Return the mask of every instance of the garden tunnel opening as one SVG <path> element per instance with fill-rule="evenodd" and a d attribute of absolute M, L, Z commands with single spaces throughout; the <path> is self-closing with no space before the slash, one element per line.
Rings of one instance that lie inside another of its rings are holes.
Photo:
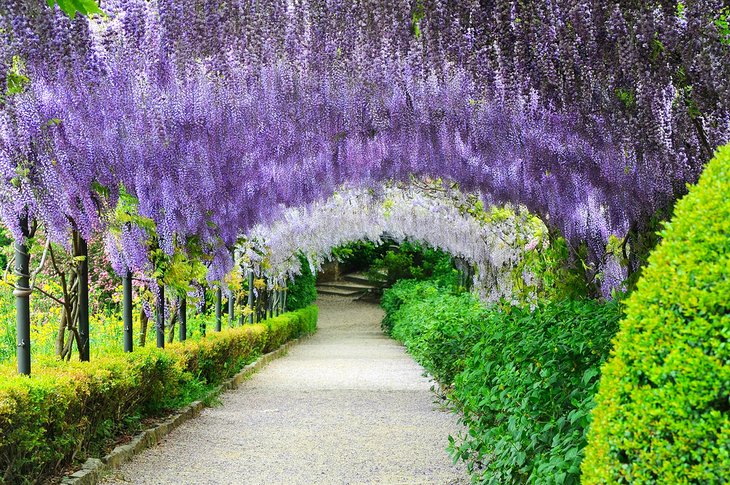
<path fill-rule="evenodd" d="M 342 189 L 329 199 L 306 206 L 284 209 L 273 223 L 254 227 L 246 237 L 241 237 L 232 252 L 235 271 L 230 272 L 219 287 L 211 286 L 206 299 L 202 248 L 191 245 L 198 254 L 179 250 L 168 256 L 156 241 L 159 237 L 150 219 L 140 215 L 134 197 L 122 193 L 115 212 L 125 225 L 110 232 L 104 240 L 94 239 L 88 248 L 75 243 L 70 249 L 54 243 L 49 235 L 37 234 L 33 250 L 38 266 L 33 271 L 32 282 L 52 275 L 65 282 L 66 287 L 26 283 L 44 297 L 32 303 L 43 315 L 53 301 L 61 306 L 61 323 L 56 333 L 55 353 L 65 359 L 71 358 L 74 347 L 90 348 L 89 328 L 73 323 L 72 317 L 81 313 L 103 314 L 121 306 L 124 349 L 131 352 L 139 336 L 138 346 L 147 344 L 147 329 L 155 329 L 154 338 L 158 346 L 185 338 L 189 332 L 188 312 L 215 311 L 215 324 L 200 331 L 217 331 L 226 325 L 250 323 L 281 312 L 286 308 L 286 288 L 292 277 L 300 272 L 304 263 L 315 271 L 340 246 L 350 241 L 363 240 L 378 243 L 415 241 L 451 254 L 460 267 L 458 286 L 470 286 L 474 280 L 483 297 L 495 300 L 509 295 L 510 288 L 505 284 L 513 265 L 520 258 L 522 240 L 531 240 L 544 234 L 538 219 L 505 207 L 485 210 L 478 195 L 461 193 L 455 184 L 427 178 L 428 182 L 405 184 L 391 182 L 379 188 Z M 143 245 L 144 256 L 153 255 L 153 259 L 143 261 L 169 273 L 161 279 L 145 278 L 145 265 L 133 273 L 129 268 L 122 272 L 121 302 L 113 303 L 118 294 L 109 254 L 122 248 Z M 81 275 L 89 269 L 92 295 L 85 311 L 79 307 L 84 299 L 75 289 L 81 286 Z M 144 230 L 129 231 L 133 223 Z M 533 225 L 531 230 L 525 230 L 525 221 Z M 53 327 L 53 322 L 46 321 L 43 325 Z M 84 241 L 77 230 L 75 238 Z M 94 315 L 95 325 L 99 323 L 98 315 Z M 138 312 L 133 313 L 133 300 Z"/>
<path fill-rule="evenodd" d="M 448 2 L 437 8 L 422 2 L 382 3 L 374 11 L 356 2 L 349 7 L 286 1 L 224 3 L 215 14 L 200 0 L 186 0 L 172 8 L 153 2 L 109 2 L 107 16 L 70 20 L 58 9 L 22 1 L 0 7 L 7 48 L 0 51 L 2 84 L 12 87 L 2 108 L 3 211 L 2 218 L 19 243 L 15 289 L 23 325 L 18 337 L 25 362 L 29 349 L 27 298 L 30 270 L 23 258 L 28 248 L 23 245 L 36 221 L 57 241 L 67 241 L 72 231 L 85 241 L 107 232 L 110 258 L 122 276 L 128 268 L 148 268 L 148 256 L 158 250 L 175 257 L 176 245 L 205 254 L 221 280 L 241 228 L 274 218 L 279 204 L 294 206 L 323 199 L 343 183 L 366 184 L 379 180 L 407 178 L 411 173 L 438 175 L 459 182 L 464 190 L 482 191 L 499 203 L 509 202 L 538 214 L 574 248 L 586 247 L 588 264 L 599 265 L 613 236 L 620 240 L 670 204 L 699 173 L 712 147 L 727 139 L 727 102 L 713 79 L 724 79 L 723 62 L 712 62 L 691 81 L 704 89 L 692 89 L 683 64 L 705 50 L 721 56 L 711 44 L 712 35 L 661 38 L 662 52 L 677 51 L 659 62 L 631 40 L 629 29 L 603 25 L 604 15 L 575 16 L 562 5 L 519 7 L 519 22 L 505 22 L 494 3 Z M 534 38 L 536 32 L 555 32 L 573 40 L 581 55 L 566 54 L 555 39 Z M 635 16 L 637 6 L 618 6 L 616 25 L 653 17 L 654 12 Z M 139 242 L 139 231 L 153 223 L 157 232 L 152 253 Z M 114 226 L 107 220 L 119 203 L 135 206 Z M 698 25 L 716 26 L 716 19 L 688 9 Z M 578 72 L 595 83 L 559 82 Z M 87 348 L 88 328 L 78 329 L 80 347 Z M 619 277 L 611 273 L 604 286 L 610 289 Z M 537 43 L 554 49 L 520 49 Z M 623 66 L 623 76 L 615 76 L 615 65 Z M 86 258 L 81 247 L 74 258 Z"/>

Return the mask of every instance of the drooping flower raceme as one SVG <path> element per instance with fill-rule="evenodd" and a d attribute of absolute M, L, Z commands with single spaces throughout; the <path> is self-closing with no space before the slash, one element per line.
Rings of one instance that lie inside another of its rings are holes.
<path fill-rule="evenodd" d="M 273 221 L 285 206 L 298 207 L 330 197 L 345 181 L 355 187 L 372 187 L 387 179 L 406 180 L 412 173 L 456 180 L 464 190 L 481 192 L 490 203 L 522 205 L 558 230 L 576 247 L 584 242 L 596 264 L 611 235 L 624 237 L 684 192 L 686 182 L 694 181 L 715 147 L 730 140 L 730 40 L 724 29 L 729 14 L 724 0 L 700 0 L 679 3 L 497 0 L 492 2 L 434 0 L 293 2 L 288 0 L 211 2 L 207 0 L 110 0 L 103 2 L 106 17 L 72 19 L 36 0 L 6 0 L 0 6 L 0 85 L 7 87 L 0 110 L 0 216 L 17 237 L 22 235 L 21 221 L 36 217 L 59 242 L 72 227 L 88 238 L 106 230 L 106 212 L 115 206 L 120 187 L 138 199 L 140 214 L 155 221 L 163 250 L 172 253 L 175 244 L 192 239 L 211 248 L 214 276 L 231 265 L 229 248 L 254 225 Z M 120 255 L 143 247 L 128 236 Z"/>
<path fill-rule="evenodd" d="M 482 220 L 467 211 L 463 195 L 456 191 L 427 190 L 415 185 L 390 184 L 375 190 L 347 189 L 339 192 L 325 202 L 317 202 L 304 207 L 286 209 L 279 220 L 269 225 L 256 225 L 237 251 L 237 260 L 244 271 L 250 270 L 268 277 L 272 284 L 281 284 L 287 278 L 300 273 L 299 253 L 306 255 L 313 271 L 320 269 L 323 262 L 331 257 L 334 248 L 350 242 L 364 240 L 381 243 L 384 237 L 397 242 L 414 241 L 448 252 L 454 257 L 464 259 L 475 268 L 474 278 L 475 288 L 485 300 L 492 301 L 511 297 L 514 267 L 525 253 L 525 241 L 538 241 L 541 235 L 529 232 L 529 228 L 517 213 L 511 212 L 510 216 L 492 220 Z"/>

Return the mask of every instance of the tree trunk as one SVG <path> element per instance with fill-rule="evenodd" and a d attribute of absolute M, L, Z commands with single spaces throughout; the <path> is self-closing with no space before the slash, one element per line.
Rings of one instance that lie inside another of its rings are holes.
<path fill-rule="evenodd" d="M 65 337 L 67 325 L 67 313 L 64 308 L 55 341 L 55 355 L 61 356 L 65 345 Z"/>
<path fill-rule="evenodd" d="M 148 327 L 148 323 L 149 319 L 143 307 L 140 310 L 140 327 L 139 344 L 140 348 L 145 346 Z"/>
<path fill-rule="evenodd" d="M 72 265 L 70 269 L 66 271 L 62 270 L 57 261 L 55 253 L 51 245 L 49 248 L 49 254 L 53 268 L 60 279 L 63 295 L 63 311 L 54 347 L 55 353 L 63 360 L 70 360 L 73 349 L 73 344 L 75 340 L 78 347 L 81 342 L 77 329 L 79 314 L 79 281 L 78 276 L 79 264 Z M 70 335 L 66 338 L 67 331 Z"/>
<path fill-rule="evenodd" d="M 69 360 L 73 351 L 73 342 L 81 343 L 78 339 L 77 325 L 78 319 L 78 283 L 75 272 L 70 274 L 70 290 L 64 287 L 64 309 L 58 335 L 56 341 L 56 354 L 63 360 Z M 68 337 L 65 336 L 68 332 Z"/>
<path fill-rule="evenodd" d="M 175 334 L 175 329 L 178 317 L 178 311 L 179 303 L 175 305 L 171 305 L 171 315 L 168 332 L 167 339 L 167 343 L 173 343 Z"/>

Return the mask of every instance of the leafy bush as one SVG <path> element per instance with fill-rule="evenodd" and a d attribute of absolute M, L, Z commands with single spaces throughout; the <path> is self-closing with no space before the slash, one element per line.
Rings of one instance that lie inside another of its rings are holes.
<path fill-rule="evenodd" d="M 597 386 L 600 364 L 606 359 L 618 325 L 619 313 L 616 304 L 602 304 L 589 300 L 542 304 L 532 312 L 515 308 L 488 311 L 484 314 L 479 330 L 481 337 L 465 362 L 465 370 L 456 378 L 452 398 L 463 415 L 462 420 L 470 431 L 452 444 L 453 455 L 466 461 L 475 479 L 481 483 L 578 483 L 589 416 Z"/>
<path fill-rule="evenodd" d="M 455 375 L 463 369 L 462 357 L 466 355 L 479 338 L 477 331 L 481 306 L 477 299 L 468 293 L 452 294 L 432 281 L 402 280 L 384 293 L 382 304 L 386 311 L 384 326 L 394 338 L 402 342 L 417 361 L 440 382 L 447 385 L 451 383 Z"/>
<path fill-rule="evenodd" d="M 289 283 L 287 287 L 288 288 L 286 304 L 288 310 L 297 310 L 311 305 L 317 299 L 316 282 L 316 277 L 312 272 L 308 262 L 305 257 L 300 256 L 301 270 L 301 274 L 294 278 L 294 281 Z"/>
<path fill-rule="evenodd" d="M 310 306 L 293 312 L 289 312 L 265 321 L 268 331 L 268 339 L 264 351 L 269 352 L 279 347 L 289 340 L 293 339 L 305 334 L 311 333 L 315 330 L 318 313 L 318 309 L 314 306 Z"/>
<path fill-rule="evenodd" d="M 404 304 L 420 300 L 425 298 L 427 294 L 434 295 L 437 291 L 437 286 L 434 282 L 426 281 L 421 282 L 414 280 L 401 280 L 385 291 L 381 300 L 381 306 L 385 311 L 385 315 L 381 325 L 383 329 L 390 334 L 395 323 L 399 320 L 400 316 L 399 311 Z"/>
<path fill-rule="evenodd" d="M 183 375 L 172 354 L 148 349 L 131 356 L 119 355 L 101 360 L 91 365 L 77 362 L 58 365 L 53 360 L 35 364 L 36 374 L 31 378 L 14 375 L 11 369 L 5 368 L 0 383 L 0 428 L 3 438 L 0 442 L 0 465 L 5 483 L 32 483 L 74 457 L 83 455 L 106 422 L 119 422 L 126 416 L 143 413 L 156 406 L 165 396 L 173 397 L 180 392 L 179 383 Z"/>
<path fill-rule="evenodd" d="M 634 293 L 628 300 L 626 314 L 611 358 L 604 368 L 582 471 L 585 483 L 725 483 L 730 469 L 730 329 L 730 162 L 730 146 L 723 147 L 708 165 L 700 180 L 676 206 L 674 217 L 662 232 L 663 240 L 652 254 Z"/>
<path fill-rule="evenodd" d="M 577 483 L 588 421 L 597 384 L 600 364 L 606 359 L 619 317 L 618 304 L 601 304 L 590 300 L 570 301 L 540 305 L 533 312 L 516 308 L 482 307 L 471 294 L 452 294 L 432 282 L 401 281 L 385 292 L 382 303 L 386 313 L 384 328 L 404 343 L 409 352 L 443 385 L 454 384 L 448 397 L 456 411 L 460 411 L 469 433 L 452 440 L 451 450 L 455 457 L 466 461 L 475 482 L 482 483 Z"/>
<path fill-rule="evenodd" d="M 201 392 L 231 376 L 263 351 L 271 350 L 274 343 L 312 331 L 316 328 L 317 308 L 311 307 L 274 318 L 265 323 L 225 329 L 219 333 L 210 333 L 206 338 L 171 344 L 166 349 L 140 348 L 129 354 L 119 353 L 97 358 L 90 362 L 63 362 L 50 357 L 35 360 L 32 377 L 18 376 L 12 366 L 0 367 L 0 481 L 7 483 L 35 482 L 74 460 L 98 451 L 100 444 L 132 420 L 157 415 L 201 397 Z"/>
<path fill-rule="evenodd" d="M 387 245 L 377 244 L 371 241 L 356 241 L 337 247 L 332 250 L 332 256 L 340 262 L 341 271 L 346 273 L 356 271 L 367 270 L 375 259 L 383 256 L 388 249 Z"/>
<path fill-rule="evenodd" d="M 390 248 L 380 256 L 374 259 L 368 273 L 369 279 L 390 286 L 403 279 L 431 280 L 449 288 L 457 286 L 458 272 L 455 268 L 450 255 L 441 250 L 429 248 L 416 243 L 404 242 L 399 245 Z"/>

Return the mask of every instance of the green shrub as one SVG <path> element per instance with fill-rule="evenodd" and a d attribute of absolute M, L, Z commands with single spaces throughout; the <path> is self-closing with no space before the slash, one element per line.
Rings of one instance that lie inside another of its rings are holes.
<path fill-rule="evenodd" d="M 381 255 L 372 260 L 371 266 L 367 273 L 371 281 L 384 284 L 388 287 L 403 279 L 429 280 L 433 281 L 444 287 L 453 288 L 457 286 L 459 273 L 454 266 L 451 256 L 443 251 L 427 247 L 414 242 L 406 241 L 397 246 L 390 247 Z"/>
<path fill-rule="evenodd" d="M 301 274 L 295 277 L 293 281 L 288 283 L 287 288 L 288 288 L 286 300 L 286 305 L 288 310 L 298 310 L 309 306 L 317 299 L 316 282 L 316 277 L 311 271 L 308 261 L 302 256 L 300 256 L 301 270 Z"/>
<path fill-rule="evenodd" d="M 286 342 L 305 334 L 312 333 L 316 327 L 317 315 L 318 307 L 311 306 L 293 312 L 289 312 L 269 319 L 264 322 L 267 326 L 268 332 L 268 338 L 264 351 L 269 352 L 278 348 Z"/>
<path fill-rule="evenodd" d="M 585 483 L 726 483 L 730 475 L 730 237 L 730 145 L 720 149 L 695 186 L 676 204 L 673 220 L 664 227 L 662 242 L 652 254 L 634 293 L 628 300 L 626 317 L 617 336 L 615 350 L 604 368 L 582 471 Z"/>
<path fill-rule="evenodd" d="M 12 369 L 4 368 L 0 382 L 0 465 L 5 483 L 33 483 L 57 469 L 58 465 L 67 463 L 72 457 L 85 455 L 108 422 L 116 423 L 133 414 L 150 414 L 159 410 L 161 402 L 166 398 L 174 398 L 182 392 L 180 386 L 184 376 L 173 355 L 151 349 L 142 349 L 133 356 L 121 354 L 97 360 L 93 363 L 42 361 L 35 364 L 32 378 L 14 375 Z"/>
<path fill-rule="evenodd" d="M 598 380 L 600 364 L 607 358 L 612 339 L 618 327 L 619 313 L 616 304 L 602 304 L 589 300 L 542 304 L 533 311 L 510 308 L 500 311 L 496 308 L 485 313 L 479 327 L 480 338 L 464 363 L 465 370 L 456 377 L 452 397 L 469 432 L 451 443 L 454 456 L 466 461 L 475 481 L 492 484 L 513 483 L 578 483 L 580 466 L 586 441 L 586 432 Z"/>
<path fill-rule="evenodd" d="M 384 293 L 382 305 L 387 310 L 383 325 L 394 338 L 402 342 L 413 356 L 436 380 L 445 385 L 451 384 L 455 375 L 463 369 L 462 357 L 467 353 L 478 339 L 477 329 L 481 306 L 477 299 L 469 293 L 453 294 L 431 281 L 402 280 Z"/>
<path fill-rule="evenodd" d="M 240 369 L 242 365 L 264 352 L 270 338 L 266 323 L 229 328 L 219 332 L 210 332 L 206 337 L 195 341 L 177 342 L 168 345 L 166 350 L 174 354 L 176 360 L 182 369 L 208 384 L 218 384 L 224 379 L 231 376 Z"/>
<path fill-rule="evenodd" d="M 332 250 L 332 256 L 340 262 L 340 270 L 344 273 L 367 270 L 375 259 L 379 258 L 387 252 L 388 246 L 384 244 L 377 245 L 371 241 L 356 241 L 337 247 Z"/>
<path fill-rule="evenodd" d="M 419 363 L 442 384 L 454 384 L 447 396 L 467 427 L 469 433 L 452 440 L 450 447 L 454 457 L 465 461 L 476 483 L 577 483 L 589 416 L 597 386 L 600 365 L 608 355 L 611 340 L 618 327 L 619 312 L 617 304 L 602 304 L 590 300 L 568 301 L 541 305 L 532 311 L 509 307 L 483 308 L 473 295 L 449 293 L 435 283 L 403 280 L 384 293 L 382 305 L 386 312 L 384 326 L 394 338 L 400 340 Z"/>
<path fill-rule="evenodd" d="M 272 343 L 313 331 L 316 327 L 317 308 L 310 307 L 276 317 L 274 322 L 225 329 L 219 333 L 209 333 L 206 338 L 171 344 L 166 349 L 140 348 L 129 354 L 117 353 L 97 358 L 90 362 L 63 362 L 50 357 L 35 360 L 32 377 L 19 376 L 10 364 L 0 368 L 0 483 L 33 483 L 77 459 L 100 452 L 108 439 L 126 424 L 147 416 L 154 416 L 202 397 L 201 392 L 231 376 L 263 351 L 272 349 Z"/>
<path fill-rule="evenodd" d="M 317 330 L 318 312 L 318 307 L 313 305 L 309 306 L 291 313 L 299 315 L 299 335 L 304 335 L 313 333 Z"/>
<path fill-rule="evenodd" d="M 380 302 L 381 306 L 385 311 L 385 315 L 381 325 L 384 331 L 390 334 L 395 323 L 400 319 L 400 315 L 399 311 L 404 304 L 425 299 L 426 295 L 435 295 L 438 291 L 438 286 L 433 282 L 428 281 L 400 280 L 391 287 L 385 290 Z"/>

